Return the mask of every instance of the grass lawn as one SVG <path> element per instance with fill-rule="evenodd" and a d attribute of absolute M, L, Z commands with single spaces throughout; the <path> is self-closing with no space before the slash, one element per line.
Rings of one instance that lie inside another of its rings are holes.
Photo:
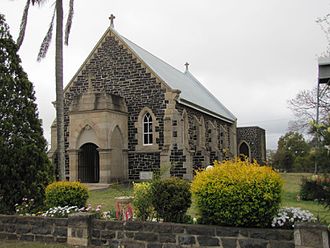
<path fill-rule="evenodd" d="M 282 201 L 282 207 L 299 207 L 310 211 L 323 222 L 330 223 L 330 211 L 325 209 L 322 205 L 312 201 L 305 201 L 297 200 L 297 195 L 299 194 L 301 179 L 302 177 L 312 175 L 307 173 L 281 173 L 284 183 Z M 98 190 L 90 191 L 90 196 L 88 202 L 95 208 L 98 204 L 102 205 L 102 211 L 114 209 L 115 203 L 115 197 L 120 196 L 132 196 L 132 186 L 128 185 L 123 185 L 115 184 L 108 189 L 102 190 Z M 188 214 L 192 216 L 197 216 L 197 210 L 193 203 L 191 208 L 188 210 Z"/>
<path fill-rule="evenodd" d="M 18 241 L 0 240 L 0 248 L 14 248 L 18 247 L 23 248 L 66 248 L 71 247 L 64 244 L 54 244 L 34 242 Z"/>
<path fill-rule="evenodd" d="M 94 208 L 98 205 L 102 205 L 101 209 L 102 211 L 106 211 L 111 210 L 115 208 L 115 197 L 122 196 L 132 196 L 133 194 L 132 185 L 128 184 L 123 185 L 121 184 L 113 184 L 107 189 L 96 190 L 90 191 L 90 195 L 87 204 L 92 204 L 93 209 Z"/>
<path fill-rule="evenodd" d="M 283 189 L 282 206 L 285 207 L 301 207 L 299 208 L 310 210 L 315 216 L 319 216 L 320 220 L 324 222 L 330 223 L 330 211 L 325 209 L 323 206 L 311 201 L 301 201 L 296 198 L 299 193 L 300 185 L 302 177 L 312 175 L 307 173 L 282 173 L 281 175 L 285 183 Z M 115 197 L 120 196 L 132 196 L 132 185 L 124 185 L 114 184 L 108 189 L 102 190 L 98 190 L 90 191 L 90 195 L 88 203 L 92 204 L 94 208 L 98 205 L 102 205 L 102 210 L 105 211 L 109 210 L 114 209 L 115 203 Z M 34 242 L 14 241 L 10 241 L 0 240 L 0 248 L 12 248 L 16 247 L 29 248 L 66 248 L 71 247 L 64 244 L 49 244 Z M 197 210 L 193 203 L 193 206 L 188 210 L 188 214 L 192 216 L 197 216 Z"/>
<path fill-rule="evenodd" d="M 330 211 L 324 208 L 322 205 L 312 201 L 304 201 L 297 199 L 298 194 L 299 195 L 301 180 L 304 177 L 313 175 L 309 173 L 281 173 L 281 177 L 282 177 L 285 183 L 284 182 L 282 201 L 282 207 L 299 207 L 311 211 L 315 217 L 318 217 L 321 222 L 325 222 L 330 223 Z"/>

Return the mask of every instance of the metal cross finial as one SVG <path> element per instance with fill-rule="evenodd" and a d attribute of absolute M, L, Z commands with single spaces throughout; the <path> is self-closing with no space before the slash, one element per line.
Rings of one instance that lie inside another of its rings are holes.
<path fill-rule="evenodd" d="M 110 22 L 110 27 L 114 28 L 114 21 L 115 17 L 112 13 L 109 18 Z"/>
<path fill-rule="evenodd" d="M 189 63 L 187 61 L 184 65 L 186 66 L 186 73 L 188 71 Z"/>

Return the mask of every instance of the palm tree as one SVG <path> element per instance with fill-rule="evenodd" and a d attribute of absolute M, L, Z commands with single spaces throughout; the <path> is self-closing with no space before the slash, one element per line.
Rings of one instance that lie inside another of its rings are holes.
<path fill-rule="evenodd" d="M 50 24 L 49 29 L 41 45 L 38 56 L 37 60 L 39 61 L 45 57 L 51 41 L 53 29 L 54 22 L 54 18 L 56 15 L 56 39 L 55 66 L 56 88 L 56 114 L 57 136 L 57 148 L 58 162 L 59 174 L 60 180 L 65 180 L 65 156 L 64 133 L 64 105 L 63 82 L 63 0 L 56 0 L 55 4 L 54 13 Z M 29 6 L 38 4 L 39 5 L 43 3 L 48 0 L 27 0 L 22 19 L 20 27 L 20 31 L 19 36 L 17 42 L 18 47 L 20 47 L 22 43 L 24 38 L 28 15 Z M 65 32 L 65 44 L 68 45 L 69 35 L 70 33 L 73 15 L 73 10 L 74 0 L 70 0 L 69 7 L 69 12 Z"/>

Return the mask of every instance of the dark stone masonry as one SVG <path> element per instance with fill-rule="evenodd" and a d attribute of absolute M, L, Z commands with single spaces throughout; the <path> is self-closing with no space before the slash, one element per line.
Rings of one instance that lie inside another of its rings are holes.
<path fill-rule="evenodd" d="M 0 240 L 15 240 L 32 241 L 36 241 L 48 243 L 56 242 L 57 243 L 67 243 L 67 233 L 68 219 L 58 218 L 31 217 L 21 216 L 14 216 L 0 215 Z"/>
<path fill-rule="evenodd" d="M 197 247 L 246 248 L 329 248 L 329 232 L 326 226 L 313 224 L 297 223 L 294 230 L 250 228 L 227 227 L 203 225 L 197 225 L 166 223 L 142 222 L 134 221 L 130 222 L 108 221 L 95 219 L 93 214 L 84 214 L 74 214 L 67 218 L 28 217 L 0 215 L 0 240 L 11 240 L 38 241 L 48 243 L 67 243 L 74 246 L 94 246 L 98 247 L 131 248 L 139 247 L 144 248 L 151 248 L 155 247 L 164 248 Z"/>
<path fill-rule="evenodd" d="M 139 171 L 150 170 L 157 164 L 159 168 L 159 154 L 134 154 L 135 146 L 138 142 L 136 138 L 137 131 L 133 124 L 138 121 L 138 116 L 141 110 L 145 107 L 150 108 L 156 116 L 159 123 L 159 136 L 157 143 L 161 149 L 163 145 L 163 124 L 164 110 L 166 107 L 164 91 L 154 77 L 152 77 L 130 53 L 112 36 L 106 38 L 105 41 L 86 65 L 77 78 L 65 93 L 65 130 L 66 150 L 69 146 L 68 138 L 69 134 L 68 128 L 69 122 L 69 117 L 68 112 L 70 104 L 75 97 L 87 91 L 89 76 L 93 75 L 91 80 L 93 88 L 96 92 L 104 92 L 118 96 L 123 97 L 126 102 L 129 114 L 128 123 L 128 149 L 131 153 L 129 157 L 129 175 L 131 180 L 138 179 Z M 68 174 L 69 159 L 67 154 L 66 159 L 67 172 Z"/>
<path fill-rule="evenodd" d="M 132 180 L 138 180 L 140 179 L 139 172 L 142 171 L 157 171 L 159 170 L 160 158 L 160 153 L 151 152 L 149 153 L 136 153 L 132 152 L 128 154 L 129 164 L 129 175 L 130 175 L 129 179 Z"/>
<path fill-rule="evenodd" d="M 250 157 L 255 159 L 259 164 L 264 164 L 266 160 L 265 131 L 265 130 L 259 127 L 240 127 L 238 128 L 237 129 L 237 136 L 238 152 L 240 152 L 240 148 L 241 148 L 243 143 L 244 143 L 248 146 L 250 154 Z"/>
<path fill-rule="evenodd" d="M 181 72 L 122 36 L 114 28 L 109 27 L 64 90 L 64 119 L 66 176 L 71 181 L 79 181 L 87 183 L 109 183 L 119 181 L 145 180 L 144 175 L 165 171 L 166 176 L 175 176 L 191 180 L 196 169 L 205 168 L 216 160 L 232 159 L 242 154 L 261 163 L 265 162 L 265 130 L 255 127 L 237 129 L 237 118 L 193 76 L 187 66 L 185 72 Z M 57 139 L 55 121 L 51 133 L 51 147 L 48 156 L 56 166 Z"/>

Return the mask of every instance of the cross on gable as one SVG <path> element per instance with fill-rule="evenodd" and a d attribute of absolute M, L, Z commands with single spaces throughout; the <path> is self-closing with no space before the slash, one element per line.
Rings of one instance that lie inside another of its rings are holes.
<path fill-rule="evenodd" d="M 112 13 L 109 18 L 110 22 L 110 25 L 113 29 L 114 27 L 114 21 L 115 17 Z"/>
<path fill-rule="evenodd" d="M 184 65 L 186 66 L 186 71 L 188 71 L 189 63 L 187 61 Z"/>

